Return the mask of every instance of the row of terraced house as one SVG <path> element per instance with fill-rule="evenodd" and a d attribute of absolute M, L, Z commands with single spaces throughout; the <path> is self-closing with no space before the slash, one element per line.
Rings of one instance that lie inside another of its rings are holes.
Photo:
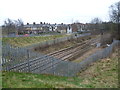
<path fill-rule="evenodd" d="M 18 31 L 19 33 L 34 34 L 38 34 L 46 32 L 51 32 L 66 33 L 73 33 L 78 31 L 82 31 L 85 30 L 85 24 L 80 23 L 66 24 L 60 23 L 62 24 L 55 24 L 57 23 L 53 24 L 44 23 L 36 24 L 35 22 L 32 24 L 27 23 L 27 24 L 23 26 L 24 28 L 23 29 Z"/>
<path fill-rule="evenodd" d="M 36 34 L 48 32 L 53 32 L 66 33 L 72 33 L 72 30 L 71 25 L 61 24 L 34 24 L 36 23 L 31 24 L 27 23 L 27 25 L 24 25 L 24 29 L 20 31 L 23 32 L 30 34 L 32 33 Z"/>
<path fill-rule="evenodd" d="M 34 24 L 28 24 L 30 23 L 24 24 L 26 25 L 16 27 L 16 28 L 14 31 L 13 29 L 9 30 L 10 28 L 2 30 L 6 32 L 5 33 L 7 32 L 6 36 L 7 35 L 13 35 L 28 34 L 39 34 L 49 32 L 55 32 L 64 34 L 65 33 L 69 33 L 67 34 L 71 33 L 75 33 L 75 32 L 88 30 L 87 26 L 88 28 L 88 25 L 87 24 L 79 23 L 66 24 L 60 23 L 62 24 L 58 24 L 54 23 L 56 24 L 44 23 L 40 22 L 39 24 L 34 22 L 32 23 Z"/>

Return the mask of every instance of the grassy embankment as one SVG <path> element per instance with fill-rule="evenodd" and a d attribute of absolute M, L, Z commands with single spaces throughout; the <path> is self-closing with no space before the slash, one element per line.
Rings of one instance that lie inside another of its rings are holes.
<path fill-rule="evenodd" d="M 51 36 L 41 36 L 27 37 L 4 37 L 3 36 L 2 41 L 5 42 L 12 44 L 10 45 L 22 47 L 30 45 L 37 43 L 39 43 L 45 41 L 52 40 L 58 38 L 65 37 L 69 35 L 53 35 Z"/>
<path fill-rule="evenodd" d="M 77 45 L 79 43 L 81 43 L 87 40 L 93 39 L 99 36 L 83 36 L 85 37 L 81 37 L 77 39 L 73 39 L 62 42 L 52 45 L 49 46 L 45 46 L 43 47 L 44 46 L 40 47 L 40 46 L 34 48 L 35 51 L 46 54 L 57 51 L 63 49 Z"/>
<path fill-rule="evenodd" d="M 6 88 L 58 88 L 56 87 L 61 88 L 61 87 L 64 88 L 117 88 L 118 86 L 118 55 L 116 51 L 110 58 L 103 59 L 95 63 L 86 70 L 81 73 L 80 74 L 79 72 L 77 77 L 64 77 L 49 75 L 42 75 L 38 74 L 24 73 L 8 72 L 4 72 L 2 73 L 3 83 L 3 87 Z"/>

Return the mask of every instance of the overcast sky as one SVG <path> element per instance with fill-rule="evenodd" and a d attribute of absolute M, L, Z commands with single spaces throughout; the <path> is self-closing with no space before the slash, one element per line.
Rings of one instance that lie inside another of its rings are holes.
<path fill-rule="evenodd" d="M 38 23 L 42 22 L 51 23 L 71 23 L 77 21 L 81 22 L 82 23 L 90 22 L 94 17 L 98 17 L 102 19 L 104 21 L 108 21 L 109 19 L 109 6 L 114 3 L 120 1 L 118 0 L 1 0 L 0 9 L 0 25 L 4 24 L 4 20 L 5 20 L 8 18 L 15 20 L 18 19 L 18 18 L 23 20 L 25 25 L 27 22 L 31 23 L 35 22 Z"/>

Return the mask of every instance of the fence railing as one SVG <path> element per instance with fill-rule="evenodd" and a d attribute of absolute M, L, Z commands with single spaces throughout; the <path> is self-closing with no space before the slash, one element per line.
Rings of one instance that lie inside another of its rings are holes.
<path fill-rule="evenodd" d="M 6 44 L 3 48 L 2 59 L 2 70 L 5 71 L 13 71 L 24 72 L 39 73 L 43 73 L 52 74 L 66 76 L 71 76 L 65 72 L 67 71 L 67 70 L 63 72 L 64 71 L 60 72 L 59 73 L 59 69 L 57 68 L 65 67 L 69 65 L 71 66 L 72 64 L 76 64 L 69 61 L 64 61 L 60 59 L 55 58 L 51 56 L 40 54 L 38 54 L 34 52 L 28 51 L 27 49 L 21 48 L 14 48 L 11 46 L 7 44 L 7 46 Z M 69 66 L 68 70 L 70 68 Z M 73 72 L 72 74 L 74 74 Z"/>
<path fill-rule="evenodd" d="M 36 53 L 26 49 L 22 48 L 14 48 L 9 45 L 5 45 L 3 48 L 2 59 L 2 70 L 6 71 L 10 71 L 27 72 L 36 73 L 47 74 L 51 74 L 63 76 L 75 76 L 76 74 L 77 73 L 89 66 L 90 64 L 98 60 L 106 57 L 111 55 L 111 54 L 116 46 L 120 45 L 120 41 L 114 41 L 110 46 L 102 50 L 95 53 L 79 63 L 76 63 L 68 61 L 64 61 L 60 59 L 55 58 L 51 56 L 40 54 Z"/>
<path fill-rule="evenodd" d="M 107 47 L 104 49 L 96 52 L 87 58 L 85 59 L 80 63 L 83 69 L 87 68 L 90 64 L 104 58 L 111 56 L 111 55 L 114 51 L 116 47 L 120 46 L 120 41 L 116 40 L 108 47 Z"/>

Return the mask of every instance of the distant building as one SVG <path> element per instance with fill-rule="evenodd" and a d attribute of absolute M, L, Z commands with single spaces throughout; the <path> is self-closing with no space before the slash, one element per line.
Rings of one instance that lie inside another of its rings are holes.
<path fill-rule="evenodd" d="M 56 32 L 57 30 L 57 25 L 55 24 L 50 24 L 49 27 L 49 31 L 53 31 Z"/>
<path fill-rule="evenodd" d="M 77 26 L 74 22 L 74 24 L 71 24 L 72 30 L 72 32 L 77 32 L 78 30 Z"/>
<path fill-rule="evenodd" d="M 88 25 L 87 24 L 79 23 L 73 23 L 72 25 L 71 23 L 73 33 L 74 32 L 79 32 L 77 31 L 83 32 L 87 30 L 88 29 Z"/>
<path fill-rule="evenodd" d="M 67 27 L 67 33 L 72 33 L 72 27 L 73 26 L 69 25 Z"/>
<path fill-rule="evenodd" d="M 19 30 L 18 32 L 20 33 L 29 34 L 38 34 L 46 32 L 51 32 L 66 33 L 73 33 L 79 31 L 84 31 L 86 27 L 86 25 L 81 23 L 66 24 L 60 23 L 62 24 L 49 24 L 51 23 L 47 24 L 49 23 L 44 23 L 40 22 L 40 24 L 36 24 L 35 22 L 32 24 L 27 23 L 27 24 L 23 26 L 23 30 Z"/>
<path fill-rule="evenodd" d="M 24 27 L 23 31 L 28 34 L 40 34 L 38 33 L 48 32 L 49 30 L 49 26 L 51 25 L 47 24 L 44 23 L 43 25 L 42 23 L 38 24 L 32 23 L 34 24 L 28 24 L 28 22 L 26 26 L 25 24 Z"/>
<path fill-rule="evenodd" d="M 62 33 L 67 33 L 67 25 L 63 24 L 58 24 L 57 27 L 57 32 Z"/>

